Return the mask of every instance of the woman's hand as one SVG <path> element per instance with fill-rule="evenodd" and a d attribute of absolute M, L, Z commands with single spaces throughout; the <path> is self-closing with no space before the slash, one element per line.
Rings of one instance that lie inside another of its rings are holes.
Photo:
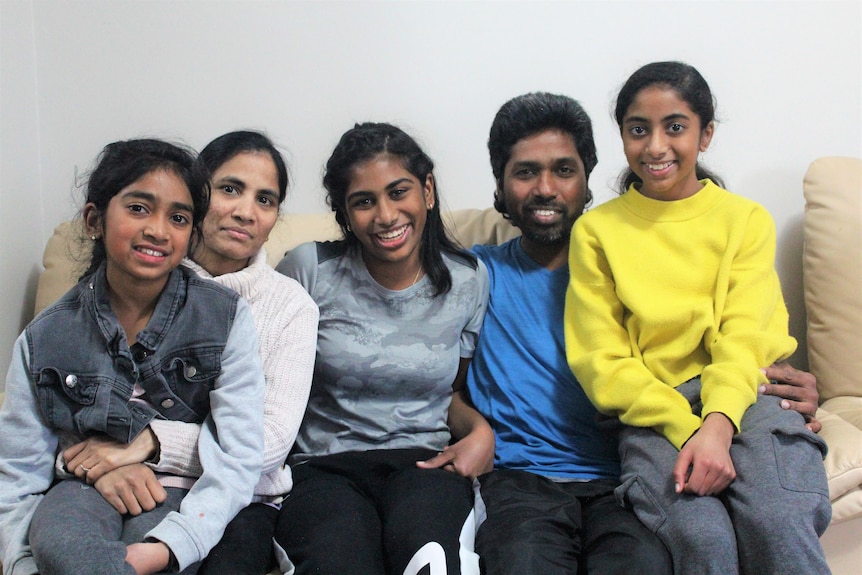
<path fill-rule="evenodd" d="M 153 470 L 141 463 L 136 463 L 120 467 L 108 472 L 94 482 L 94 487 L 120 514 L 136 516 L 143 512 L 152 510 L 160 503 L 166 500 L 167 494 L 164 488 L 158 481 Z"/>
<path fill-rule="evenodd" d="M 806 427 L 815 433 L 819 432 L 822 426 L 815 416 L 819 401 L 819 396 L 816 385 L 816 379 L 813 374 L 795 369 L 786 362 L 782 362 L 773 365 L 763 370 L 768 380 L 777 382 L 761 385 L 758 392 L 767 395 L 775 395 L 782 398 L 781 407 L 785 409 L 791 409 L 800 413 L 805 417 Z"/>
<path fill-rule="evenodd" d="M 720 494 L 737 476 L 729 452 L 735 429 L 733 424 L 724 414 L 716 412 L 708 415 L 700 428 L 686 443 L 680 451 L 673 473 L 676 493 L 687 493 L 702 496 Z"/>
<path fill-rule="evenodd" d="M 90 484 L 96 483 L 104 474 L 120 467 L 136 463 L 141 463 L 155 456 L 158 450 L 158 443 L 155 435 L 150 428 L 146 427 L 131 443 L 125 444 L 103 435 L 94 436 L 70 447 L 63 452 L 66 468 L 71 473 Z"/>

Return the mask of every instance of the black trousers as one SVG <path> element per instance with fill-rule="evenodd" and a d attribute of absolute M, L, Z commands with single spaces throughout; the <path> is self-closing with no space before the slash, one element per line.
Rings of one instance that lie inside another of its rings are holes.
<path fill-rule="evenodd" d="M 279 509 L 262 503 L 252 503 L 238 513 L 236 517 L 229 523 L 221 540 L 210 552 L 198 569 L 198 575 L 266 575 L 274 564 L 272 540 Z"/>
<path fill-rule="evenodd" d="M 419 469 L 415 463 L 437 455 L 435 451 L 410 449 L 354 452 L 318 457 L 293 467 L 294 487 L 284 502 L 277 522 L 275 538 L 296 567 L 296 574 L 373 575 L 438 572 L 444 563 L 448 574 L 461 574 L 461 533 L 467 523 L 468 547 L 472 541 L 473 489 L 469 480 L 448 471 Z"/>
<path fill-rule="evenodd" d="M 478 529 L 476 545 L 483 574 L 601 575 L 642 573 L 648 575 L 668 575 L 673 572 L 669 554 L 659 539 L 641 524 L 634 514 L 617 504 L 613 491 L 618 483 L 607 480 L 580 482 L 554 482 L 547 478 L 523 471 L 496 470 L 479 477 L 481 497 L 486 509 L 487 518 Z"/>

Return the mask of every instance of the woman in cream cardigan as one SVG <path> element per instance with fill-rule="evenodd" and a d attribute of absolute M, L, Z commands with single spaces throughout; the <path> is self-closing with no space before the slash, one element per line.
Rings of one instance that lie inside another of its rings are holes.
<path fill-rule="evenodd" d="M 263 245 L 277 220 L 280 206 L 285 199 L 288 177 L 284 161 L 270 140 L 260 132 L 240 131 L 222 135 L 203 148 L 198 159 L 210 173 L 211 201 L 203 226 L 202 239 L 183 264 L 203 276 L 235 290 L 249 302 L 257 328 L 266 383 L 265 408 L 265 448 L 263 473 L 255 490 L 255 501 L 236 516 L 227 528 L 224 537 L 199 567 L 198 573 L 266 574 L 272 560 L 272 534 L 281 499 L 292 487 L 291 470 L 284 463 L 299 428 L 309 394 L 316 347 L 318 315 L 317 306 L 299 283 L 278 273 L 267 264 Z M 69 470 L 82 465 L 89 470 L 86 478 L 121 512 L 135 514 L 153 507 L 164 498 L 164 491 L 155 478 L 160 472 L 197 476 L 202 470 L 195 449 L 200 426 L 161 420 L 152 422 L 133 444 L 125 447 L 103 438 L 91 438 L 64 452 Z"/>

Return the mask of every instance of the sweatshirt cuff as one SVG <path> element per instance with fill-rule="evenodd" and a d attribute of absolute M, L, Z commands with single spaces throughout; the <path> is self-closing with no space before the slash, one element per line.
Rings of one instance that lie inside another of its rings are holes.
<path fill-rule="evenodd" d="M 702 418 L 690 413 L 679 421 L 671 422 L 665 425 L 660 431 L 674 446 L 679 451 L 692 435 L 702 426 Z"/>
<path fill-rule="evenodd" d="M 178 571 L 181 571 L 190 565 L 203 559 L 208 551 L 201 543 L 193 538 L 189 530 L 179 523 L 184 520 L 178 512 L 172 512 L 146 535 L 145 539 L 153 539 L 163 542 L 168 548 Z"/>
<path fill-rule="evenodd" d="M 158 454 L 153 460 L 149 460 L 145 463 L 156 471 L 169 474 L 199 476 L 202 471 L 198 453 L 197 436 L 192 437 L 190 434 L 176 433 L 174 428 L 169 427 L 172 423 L 154 419 L 149 424 L 159 443 Z"/>

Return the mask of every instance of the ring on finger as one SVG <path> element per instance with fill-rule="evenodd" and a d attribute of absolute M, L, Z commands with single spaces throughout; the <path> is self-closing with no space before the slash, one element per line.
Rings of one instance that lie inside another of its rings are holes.
<path fill-rule="evenodd" d="M 88 474 L 91 469 L 86 467 L 82 464 L 79 464 L 79 466 L 83 472 L 85 476 Z"/>

